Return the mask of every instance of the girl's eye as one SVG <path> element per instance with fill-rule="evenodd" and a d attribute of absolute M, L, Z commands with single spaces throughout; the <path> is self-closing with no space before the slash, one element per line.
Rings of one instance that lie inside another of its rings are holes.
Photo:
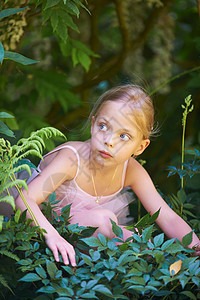
<path fill-rule="evenodd" d="M 100 122 L 99 127 L 101 131 L 106 131 L 107 130 L 107 126 L 105 124 L 101 123 Z"/>
<path fill-rule="evenodd" d="M 131 138 L 126 134 L 121 134 L 120 137 L 123 141 L 127 141 Z"/>

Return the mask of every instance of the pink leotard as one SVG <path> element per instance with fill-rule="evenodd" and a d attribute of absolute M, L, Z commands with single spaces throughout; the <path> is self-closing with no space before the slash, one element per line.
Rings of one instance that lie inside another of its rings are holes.
<path fill-rule="evenodd" d="M 102 196 L 99 201 L 99 203 L 96 203 L 96 197 L 89 194 L 79 187 L 76 182 L 76 178 L 80 169 L 80 160 L 78 151 L 73 147 L 69 145 L 65 145 L 53 150 L 46 155 L 44 157 L 59 150 L 64 148 L 68 148 L 72 150 L 76 155 L 78 164 L 77 171 L 75 176 L 72 180 L 66 181 L 59 186 L 55 191 L 56 195 L 56 198 L 59 202 L 54 210 L 59 216 L 61 213 L 61 209 L 67 205 L 71 204 L 70 214 L 73 215 L 77 212 L 83 212 L 85 209 L 86 213 L 94 209 L 101 208 L 110 210 L 117 216 L 119 224 L 124 225 L 128 224 L 131 218 L 127 217 L 129 213 L 128 204 L 134 200 L 133 195 L 132 197 L 126 193 L 121 192 L 123 188 L 124 184 L 125 177 L 127 165 L 128 161 L 125 161 L 122 176 L 121 187 L 118 191 L 113 194 L 106 196 Z M 28 181 L 28 183 L 36 177 L 39 174 L 35 172 Z M 40 172 L 40 163 L 38 169 Z"/>

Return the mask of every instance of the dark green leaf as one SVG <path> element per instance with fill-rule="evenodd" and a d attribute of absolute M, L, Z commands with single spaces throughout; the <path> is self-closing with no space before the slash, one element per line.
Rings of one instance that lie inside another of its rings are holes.
<path fill-rule="evenodd" d="M 46 271 L 45 271 L 43 267 L 35 267 L 35 269 L 38 274 L 41 278 L 46 279 L 47 277 Z"/>
<path fill-rule="evenodd" d="M 14 116 L 6 112 L 0 112 L 0 118 L 14 118 Z"/>
<path fill-rule="evenodd" d="M 0 43 L 0 63 L 2 64 L 4 57 L 4 48 L 1 42 Z"/>
<path fill-rule="evenodd" d="M 95 291 L 96 291 L 107 296 L 111 296 L 112 297 L 113 296 L 111 292 L 105 285 L 100 284 L 98 285 L 97 285 L 91 289 Z"/>
<path fill-rule="evenodd" d="M 6 17 L 17 13 L 21 11 L 22 11 L 28 7 L 26 6 L 27 7 L 19 8 L 11 8 L 5 9 L 1 11 L 0 12 L 0 19 Z"/>
<path fill-rule="evenodd" d="M 56 277 L 57 269 L 56 265 L 54 265 L 56 264 L 48 260 L 46 260 L 47 271 L 49 275 L 52 279 Z"/>
<path fill-rule="evenodd" d="M 182 243 L 184 247 L 186 247 L 190 245 L 193 239 L 193 234 L 194 230 L 191 231 L 191 232 L 185 235 L 182 239 Z"/>
<path fill-rule="evenodd" d="M 118 237 L 122 239 L 123 239 L 123 232 L 121 228 L 111 219 L 110 219 L 112 226 L 113 233 Z"/>
<path fill-rule="evenodd" d="M 0 134 L 2 134 L 6 135 L 10 137 L 15 137 L 15 136 L 13 132 L 13 131 L 10 130 L 4 122 L 0 121 Z"/>
<path fill-rule="evenodd" d="M 52 7 L 56 5 L 61 1 L 59 0 L 47 0 L 44 10 L 45 10 Z"/>
<path fill-rule="evenodd" d="M 5 51 L 4 58 L 5 59 L 9 59 L 22 64 L 25 65 L 33 64 L 39 62 L 34 60 L 33 60 L 22 55 L 18 53 L 9 51 Z"/>
<path fill-rule="evenodd" d="M 23 277 L 20 279 L 18 280 L 21 281 L 29 282 L 38 281 L 42 279 L 37 275 L 38 274 L 33 273 L 29 273 L 27 274 Z"/>
<path fill-rule="evenodd" d="M 101 246 L 101 244 L 99 240 L 95 237 L 91 237 L 87 238 L 81 239 L 82 241 L 91 247 L 96 247 Z"/>
<path fill-rule="evenodd" d="M 154 237 L 154 240 L 153 240 L 155 247 L 158 247 L 163 243 L 164 239 L 164 233 L 162 233 Z"/>
<path fill-rule="evenodd" d="M 103 272 L 103 275 L 109 280 L 107 281 L 111 281 L 111 279 L 115 276 L 115 272 L 113 271 L 109 271 L 107 270 Z"/>
<path fill-rule="evenodd" d="M 66 5 L 78 18 L 79 16 L 79 9 L 78 8 L 72 1 L 68 0 L 66 3 Z"/>
<path fill-rule="evenodd" d="M 196 297 L 192 292 L 188 291 L 183 291 L 179 293 L 182 294 L 188 297 L 188 299 L 196 300 L 197 298 Z"/>

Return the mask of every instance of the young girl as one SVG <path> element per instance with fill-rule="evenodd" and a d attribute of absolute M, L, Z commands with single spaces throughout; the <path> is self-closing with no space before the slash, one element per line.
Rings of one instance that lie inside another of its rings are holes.
<path fill-rule="evenodd" d="M 65 240 L 59 234 L 42 213 L 38 205 L 45 201 L 55 189 L 57 197 L 60 201 L 56 210 L 59 216 L 63 207 L 71 203 L 71 216 L 70 223 L 85 226 L 99 227 L 94 234 L 99 232 L 110 238 L 114 238 L 110 218 L 121 226 L 127 214 L 127 204 L 118 195 L 122 188 L 131 187 L 140 200 L 147 211 L 153 214 L 160 209 L 160 213 L 156 222 L 169 238 L 176 238 L 180 239 L 192 230 L 184 220 L 177 215 L 165 202 L 158 193 L 145 169 L 134 158 L 139 155 L 148 147 L 153 130 L 154 116 L 154 111 L 151 99 L 141 88 L 131 85 L 116 87 L 103 94 L 92 111 L 91 128 L 91 139 L 85 142 L 75 141 L 62 144 L 46 155 L 39 167 L 41 172 L 29 184 L 29 191 L 24 194 L 41 227 L 46 230 L 46 243 L 53 253 L 57 262 L 61 253 L 64 263 L 68 264 L 70 260 L 72 266 L 76 266 L 74 248 Z M 197 236 L 193 232 L 193 240 L 189 247 L 199 246 L 200 242 Z M 23 210 L 27 208 L 19 196 L 15 204 Z M 125 239 L 132 236 L 132 232 L 127 230 L 122 226 Z"/>

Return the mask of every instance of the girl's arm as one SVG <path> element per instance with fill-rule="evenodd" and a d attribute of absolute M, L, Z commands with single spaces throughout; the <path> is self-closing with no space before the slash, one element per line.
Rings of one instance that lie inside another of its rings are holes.
<path fill-rule="evenodd" d="M 183 237 L 187 234 L 192 231 L 191 227 L 179 216 L 176 214 L 162 198 L 157 191 L 150 177 L 144 168 L 135 160 L 131 158 L 127 169 L 127 185 L 131 186 L 131 187 L 138 197 L 146 210 L 152 215 L 153 214 L 160 209 L 160 212 L 156 222 L 159 226 L 169 238 L 178 238 L 181 242 Z M 193 240 L 189 247 L 191 248 L 194 246 L 200 246 L 200 242 L 196 234 L 193 232 Z"/>
<path fill-rule="evenodd" d="M 76 265 L 75 258 L 75 252 L 73 246 L 60 236 L 57 231 L 50 223 L 43 214 L 40 209 L 38 205 L 44 201 L 52 192 L 66 180 L 70 180 L 74 178 L 77 168 L 77 160 L 76 156 L 72 150 L 64 148 L 58 151 L 51 162 L 45 167 L 42 171 L 28 186 L 29 189 L 27 193 L 24 189 L 23 193 L 29 205 L 38 221 L 41 228 L 45 229 L 46 233 L 45 235 L 46 243 L 53 253 L 56 261 L 59 261 L 59 251 L 62 256 L 64 263 L 67 264 L 69 263 L 68 256 L 71 263 L 74 267 Z M 16 206 L 20 208 L 22 211 L 26 209 L 26 207 L 23 201 L 19 195 L 16 201 Z M 31 218 L 29 213 L 27 217 Z"/>

